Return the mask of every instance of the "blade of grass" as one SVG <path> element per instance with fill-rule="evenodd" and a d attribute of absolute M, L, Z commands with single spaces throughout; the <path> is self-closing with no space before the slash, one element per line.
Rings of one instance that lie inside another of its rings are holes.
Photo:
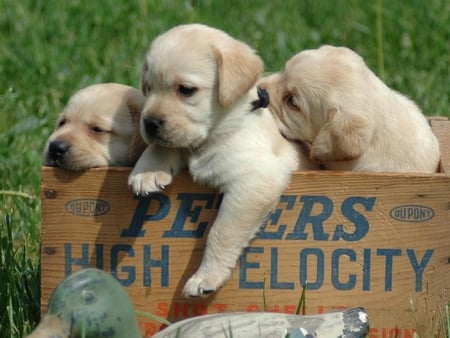
<path fill-rule="evenodd" d="M 10 190 L 0 190 L 0 195 L 5 195 L 16 196 L 25 198 L 30 199 L 35 199 L 35 196 L 22 192 Z"/>
<path fill-rule="evenodd" d="M 306 280 L 305 283 L 302 288 L 302 293 L 298 304 L 295 312 L 297 315 L 300 314 L 300 310 L 301 312 L 301 314 L 304 315 L 306 314 L 306 294 L 307 286 L 308 282 Z"/>
<path fill-rule="evenodd" d="M 172 324 L 171 322 L 165 319 L 147 312 L 136 310 L 135 311 L 136 315 L 147 318 L 160 323 L 164 324 L 168 326 Z"/>
<path fill-rule="evenodd" d="M 267 310 L 266 296 L 265 289 L 266 283 L 266 279 L 264 276 L 263 285 L 263 294 L 262 292 L 263 300 L 263 311 L 266 312 Z"/>
<path fill-rule="evenodd" d="M 446 306 L 446 315 L 447 331 L 447 337 L 450 338 L 450 322 L 449 305 L 450 303 L 447 303 Z"/>
<path fill-rule="evenodd" d="M 4 282 L 0 284 L 0 303 L 7 304 L 4 311 L 0 316 L 0 332 L 10 332 L 7 336 L 14 337 L 23 337 L 38 322 L 40 313 L 39 304 L 36 300 L 40 298 L 39 270 L 39 260 L 35 260 L 28 252 L 29 250 L 25 244 L 19 245 L 14 244 L 14 218 L 8 214 L 1 220 L 0 233 L 0 279 Z"/>
<path fill-rule="evenodd" d="M 418 321 L 416 314 L 415 307 L 413 302 L 411 298 L 410 300 L 410 306 L 412 314 L 413 314 L 413 318 L 414 322 L 417 332 L 418 338 L 422 338 L 422 335 L 419 328 Z"/>

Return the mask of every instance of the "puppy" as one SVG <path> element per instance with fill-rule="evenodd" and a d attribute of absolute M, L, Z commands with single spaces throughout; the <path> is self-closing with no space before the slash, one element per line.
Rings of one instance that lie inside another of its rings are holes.
<path fill-rule="evenodd" d="M 148 50 L 142 72 L 142 89 L 147 98 L 141 117 L 141 134 L 149 144 L 130 175 L 128 183 L 134 192 L 144 195 L 164 188 L 181 168 L 187 167 L 195 181 L 219 189 L 224 194 L 218 214 L 209 232 L 202 261 L 198 269 L 185 285 L 183 292 L 185 296 L 206 296 L 221 287 L 229 277 L 240 254 L 254 236 L 267 214 L 277 205 L 280 195 L 287 186 L 293 170 L 309 166 L 299 161 L 296 146 L 282 137 L 270 112 L 263 108 L 267 103 L 266 92 L 257 90 L 255 84 L 263 70 L 263 62 L 249 46 L 214 28 L 198 24 L 176 26 L 155 39 Z"/>
<path fill-rule="evenodd" d="M 318 49 L 302 51 L 287 62 L 282 73 L 272 75 L 261 80 L 259 85 L 269 91 L 271 100 L 269 109 L 273 112 L 283 135 L 292 140 L 301 140 L 311 144 L 310 158 L 316 162 L 324 165 L 326 169 L 343 170 L 384 172 L 415 172 L 432 173 L 438 170 L 440 158 L 439 144 L 426 119 L 414 102 L 386 86 L 366 65 L 361 57 L 350 49 L 340 47 L 324 46 Z"/>
<path fill-rule="evenodd" d="M 145 101 L 143 94 L 137 89 L 124 85 L 113 83 L 106 83 L 92 85 L 81 90 L 71 97 L 67 105 L 60 114 L 54 131 L 47 140 L 44 152 L 44 165 L 55 166 L 68 170 L 81 170 L 94 167 L 109 166 L 129 166 L 133 165 L 146 146 L 139 134 L 139 117 Z"/>

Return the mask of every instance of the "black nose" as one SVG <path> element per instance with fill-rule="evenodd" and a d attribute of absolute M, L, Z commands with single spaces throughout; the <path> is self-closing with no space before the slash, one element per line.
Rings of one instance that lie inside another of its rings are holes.
<path fill-rule="evenodd" d="M 69 149 L 70 147 L 66 142 L 62 141 L 54 140 L 56 141 L 52 141 L 49 145 L 48 153 L 50 158 L 55 161 L 62 158 Z"/>
<path fill-rule="evenodd" d="M 146 133 L 149 137 L 153 138 L 157 136 L 158 132 L 159 129 L 163 126 L 164 122 L 163 120 L 157 118 L 151 117 L 146 117 L 144 120 L 144 125 Z"/>

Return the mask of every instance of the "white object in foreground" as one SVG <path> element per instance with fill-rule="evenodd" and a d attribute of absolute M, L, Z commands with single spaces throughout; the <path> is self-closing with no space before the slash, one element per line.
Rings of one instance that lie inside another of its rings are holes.
<path fill-rule="evenodd" d="M 241 337 L 250 338 L 254 337 L 303 338 L 323 337 L 328 338 L 353 338 L 366 337 L 369 330 L 369 317 L 363 308 L 358 307 L 332 313 L 302 316 L 278 313 L 270 313 L 266 312 L 260 313 L 249 312 L 227 313 L 200 316 L 180 321 L 171 325 L 154 336 L 154 338 L 185 337 L 207 338 L 231 337 L 236 338 Z"/>

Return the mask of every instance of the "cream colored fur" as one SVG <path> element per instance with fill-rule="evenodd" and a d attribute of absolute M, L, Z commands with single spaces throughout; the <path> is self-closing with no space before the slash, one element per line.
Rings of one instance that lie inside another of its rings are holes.
<path fill-rule="evenodd" d="M 318 49 L 302 51 L 289 60 L 281 73 L 269 76 L 261 80 L 259 85 L 269 91 L 271 99 L 270 109 L 277 119 L 280 130 L 288 139 L 305 141 L 311 144 L 310 158 L 317 163 L 324 164 L 327 169 L 342 170 L 385 172 L 414 172 L 433 173 L 438 169 L 440 158 L 439 143 L 432 131 L 428 122 L 415 103 L 403 95 L 387 87 L 366 65 L 361 57 L 350 49 L 342 47 L 324 46 Z"/>
<path fill-rule="evenodd" d="M 206 296 L 221 287 L 230 276 L 240 254 L 254 236 L 266 216 L 276 206 L 282 192 L 288 185 L 292 170 L 300 168 L 310 168 L 306 158 L 304 163 L 298 155 L 296 146 L 282 137 L 270 112 L 266 109 L 251 110 L 251 102 L 257 99 L 255 83 L 263 71 L 263 63 L 250 47 L 219 30 L 199 24 L 177 26 L 155 39 L 151 45 L 145 59 L 142 76 L 142 88 L 147 97 L 141 120 L 141 131 L 149 146 L 137 163 L 129 178 L 129 184 L 134 193 L 147 194 L 165 188 L 181 168 L 187 167 L 194 180 L 219 189 L 224 195 L 217 217 L 210 229 L 202 262 L 196 273 L 186 282 L 183 292 L 186 296 Z"/>
<path fill-rule="evenodd" d="M 80 90 L 71 97 L 67 105 L 59 115 L 55 129 L 49 137 L 46 143 L 44 153 L 44 165 L 57 166 L 67 170 L 81 170 L 94 167 L 109 166 L 129 166 L 134 164 L 146 146 L 139 134 L 139 117 L 144 104 L 145 98 L 139 90 L 125 85 L 114 83 L 103 83 L 89 86 Z"/>

